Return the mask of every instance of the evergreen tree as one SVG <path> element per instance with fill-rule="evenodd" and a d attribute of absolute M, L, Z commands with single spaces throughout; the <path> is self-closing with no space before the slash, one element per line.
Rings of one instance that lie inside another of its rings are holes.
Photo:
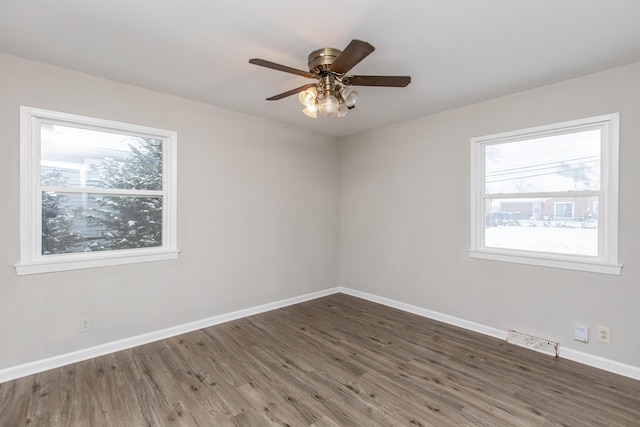
<path fill-rule="evenodd" d="M 77 216 L 75 210 L 70 207 L 66 195 L 58 194 L 43 193 L 42 198 L 42 255 L 48 255 L 75 252 L 78 248 L 82 240 L 82 233 L 78 231 L 73 231 L 74 221 Z M 42 186 L 62 186 L 66 185 L 66 180 L 60 170 L 54 169 L 53 170 L 43 171 Z"/>
<path fill-rule="evenodd" d="M 98 206 L 87 216 L 88 224 L 100 227 L 101 239 L 88 245 L 92 251 L 154 247 L 162 245 L 162 197 L 152 196 L 125 196 L 99 195 L 94 197 L 94 203 Z M 101 188 L 149 190 L 162 190 L 162 141 L 146 138 L 138 138 L 136 143 L 128 144 L 132 152 L 124 162 L 107 157 L 98 164 L 96 171 L 97 177 L 92 181 L 92 185 Z"/>

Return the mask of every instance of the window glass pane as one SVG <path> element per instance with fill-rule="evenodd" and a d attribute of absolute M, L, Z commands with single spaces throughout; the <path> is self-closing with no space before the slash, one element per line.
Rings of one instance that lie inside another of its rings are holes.
<path fill-rule="evenodd" d="M 484 152 L 485 162 L 485 190 L 486 194 L 548 192 L 592 190 L 600 190 L 600 129 L 572 133 L 498 144 L 487 145 Z"/>
<path fill-rule="evenodd" d="M 41 143 L 41 185 L 63 187 L 69 186 L 135 190 L 162 190 L 162 140 L 138 137 L 124 134 L 85 129 L 42 122 L 40 127 Z"/>
<path fill-rule="evenodd" d="M 519 198 L 485 199 L 485 221 L 484 238 L 486 247 L 554 253 L 593 256 L 598 256 L 598 212 L 592 208 L 599 206 L 598 196 L 577 196 L 575 197 L 538 198 L 525 199 Z"/>
<path fill-rule="evenodd" d="M 163 205 L 161 197 L 92 195 L 87 193 L 78 193 L 44 192 L 42 196 L 42 255 L 154 247 L 162 246 L 162 211 Z"/>

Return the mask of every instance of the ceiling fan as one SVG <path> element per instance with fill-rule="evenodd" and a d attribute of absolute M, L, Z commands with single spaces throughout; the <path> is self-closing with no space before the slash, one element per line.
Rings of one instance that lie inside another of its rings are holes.
<path fill-rule="evenodd" d="M 350 110 L 354 108 L 358 98 L 358 93 L 349 86 L 406 87 L 411 81 L 411 76 L 377 76 L 351 75 L 347 74 L 351 69 L 375 50 L 372 45 L 364 41 L 353 39 L 343 51 L 333 48 L 321 48 L 310 53 L 308 57 L 309 72 L 300 70 L 258 58 L 250 59 L 249 63 L 317 80 L 315 83 L 310 83 L 274 96 L 267 98 L 268 101 L 279 100 L 295 94 L 299 94 L 299 100 L 305 107 L 302 111 L 310 117 L 317 118 L 317 112 L 326 117 L 344 117 Z"/>

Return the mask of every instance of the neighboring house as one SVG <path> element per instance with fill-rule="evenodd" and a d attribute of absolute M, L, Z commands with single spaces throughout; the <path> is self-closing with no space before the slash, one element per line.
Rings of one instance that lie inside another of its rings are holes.
<path fill-rule="evenodd" d="M 546 225 L 567 226 L 579 226 L 584 223 L 596 220 L 598 212 L 598 197 L 560 197 L 556 198 L 545 198 L 509 200 L 494 201 L 491 212 L 487 219 L 487 224 L 496 226 L 501 225 L 516 225 L 529 224 L 536 221 L 546 221 Z"/>

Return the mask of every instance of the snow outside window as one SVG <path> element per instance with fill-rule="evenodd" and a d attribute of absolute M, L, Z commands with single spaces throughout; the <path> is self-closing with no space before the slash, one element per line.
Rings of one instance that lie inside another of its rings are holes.
<path fill-rule="evenodd" d="M 619 114 L 602 116 L 471 139 L 471 246 L 470 257 L 620 275 L 617 250 L 618 228 L 618 146 Z"/>
<path fill-rule="evenodd" d="M 16 268 L 19 275 L 176 258 L 177 254 L 176 239 L 176 132 L 26 107 L 21 107 L 21 259 Z"/>

